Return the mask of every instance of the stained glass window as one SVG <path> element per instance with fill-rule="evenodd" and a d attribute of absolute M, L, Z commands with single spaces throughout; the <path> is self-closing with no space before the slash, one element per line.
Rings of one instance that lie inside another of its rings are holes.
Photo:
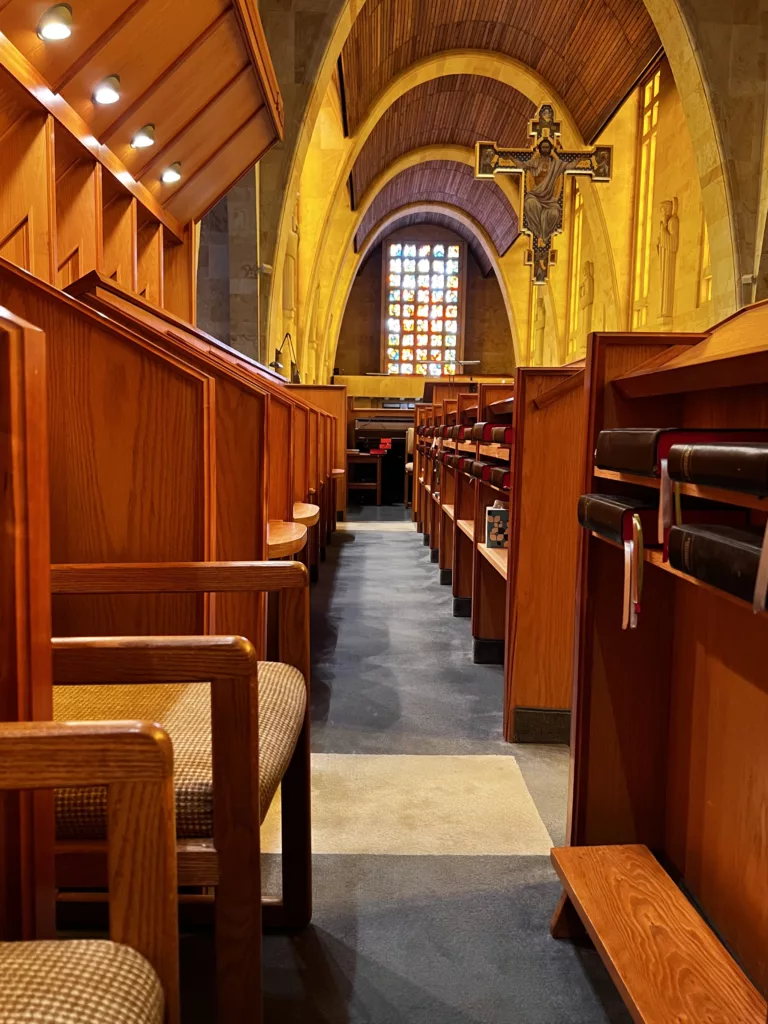
<path fill-rule="evenodd" d="M 463 298 L 461 279 L 461 246 L 442 243 L 391 242 L 386 248 L 384 292 L 385 364 L 387 373 L 436 377 L 455 374 L 458 370 L 460 309 Z"/>

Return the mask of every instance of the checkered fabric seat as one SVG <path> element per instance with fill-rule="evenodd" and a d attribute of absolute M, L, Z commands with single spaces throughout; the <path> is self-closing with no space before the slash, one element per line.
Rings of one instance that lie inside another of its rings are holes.
<path fill-rule="evenodd" d="M 59 941 L 0 943 L 0 1024 L 162 1024 L 164 1015 L 164 998 L 160 983 L 150 964 L 134 949 L 108 941 Z"/>
<path fill-rule="evenodd" d="M 168 733 L 174 746 L 174 774 L 178 839 L 209 838 L 213 835 L 213 805 L 210 688 L 208 683 L 183 684 L 58 686 L 54 688 L 54 719 L 60 721 L 141 719 L 158 722 Z M 306 686 L 304 678 L 296 668 L 280 663 L 260 662 L 258 666 L 260 800 L 261 816 L 263 820 L 293 754 L 302 726 L 306 705 Z M 57 790 L 55 795 L 57 838 L 62 839 L 104 839 L 106 826 L 106 790 L 102 788 Z"/>

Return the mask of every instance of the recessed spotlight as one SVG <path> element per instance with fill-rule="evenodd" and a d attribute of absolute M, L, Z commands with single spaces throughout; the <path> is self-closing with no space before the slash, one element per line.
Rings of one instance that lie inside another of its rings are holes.
<path fill-rule="evenodd" d="M 148 148 L 155 144 L 155 124 L 149 123 L 140 128 L 134 135 L 131 142 L 131 148 L 138 149 Z"/>
<path fill-rule="evenodd" d="M 38 23 L 37 34 L 43 41 L 59 41 L 68 38 L 72 31 L 72 8 L 67 4 L 57 4 L 46 11 Z"/>
<path fill-rule="evenodd" d="M 120 97 L 120 80 L 118 75 L 111 75 L 104 79 L 96 88 L 93 95 L 93 99 L 96 104 L 103 105 L 110 105 L 119 101 Z"/>
<path fill-rule="evenodd" d="M 181 162 L 175 162 L 163 171 L 161 175 L 161 181 L 166 184 L 172 184 L 181 180 Z"/>

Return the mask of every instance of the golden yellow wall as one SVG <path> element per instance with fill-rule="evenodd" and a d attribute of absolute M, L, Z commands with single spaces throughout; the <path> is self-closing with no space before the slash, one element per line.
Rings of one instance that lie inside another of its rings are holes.
<path fill-rule="evenodd" d="M 662 63 L 659 99 L 659 123 L 652 207 L 652 230 L 648 321 L 643 331 L 698 331 L 711 326 L 715 319 L 712 301 L 700 302 L 703 206 L 695 156 L 677 90 L 668 63 Z M 631 330 L 632 292 L 636 221 L 640 102 L 637 90 L 625 103 L 598 141 L 614 146 L 614 172 L 612 183 L 590 186 L 597 190 L 610 244 L 612 268 L 595 242 L 593 228 L 584 217 L 579 277 L 581 281 L 585 262 L 591 260 L 594 266 L 594 299 L 592 309 L 592 330 Z M 661 218 L 660 203 L 677 199 L 677 213 L 679 220 L 679 247 L 676 260 L 673 315 L 669 320 L 660 318 L 660 262 L 657 250 Z M 578 356 L 586 349 L 586 326 L 580 311 Z M 579 294 L 569 297 L 569 303 L 579 302 Z"/>
<path fill-rule="evenodd" d="M 571 274 L 573 232 L 572 183 L 569 179 L 564 215 L 564 231 L 553 240 L 559 259 L 545 288 L 532 288 L 530 270 L 523 262 L 529 239 L 522 235 L 503 257 L 492 254 L 518 360 L 522 364 L 557 364 L 576 357 L 585 351 L 587 330 L 586 314 L 580 310 L 576 331 L 571 333 L 570 310 L 579 301 L 585 263 L 592 265 L 594 286 L 591 314 L 591 330 L 622 331 L 631 329 L 640 102 L 637 90 L 623 104 L 597 142 L 614 146 L 613 181 L 596 184 L 581 178 L 578 186 L 583 201 L 581 254 L 575 281 Z M 344 139 L 337 93 L 332 83 L 317 111 L 314 140 L 302 168 L 298 215 L 296 332 L 300 359 L 306 379 L 326 380 L 339 361 L 335 350 L 344 322 L 344 311 L 360 261 L 351 239 L 376 189 L 372 188 L 358 211 L 350 211 L 346 182 L 349 165 L 391 97 L 381 98 L 357 138 Z M 664 62 L 661 75 L 659 127 L 654 191 L 648 314 L 646 329 L 664 331 L 702 330 L 728 311 L 717 289 L 727 276 L 717 271 L 722 260 L 715 258 L 715 301 L 702 301 L 700 292 L 703 209 L 697 162 L 682 105 L 668 64 Z M 656 248 L 660 220 L 659 203 L 676 198 L 681 237 L 676 263 L 673 317 L 659 320 L 659 260 Z M 428 158 L 473 161 L 473 154 L 458 147 L 431 147 L 404 155 L 382 176 L 381 185 L 405 166 Z M 584 144 L 575 134 L 570 114 L 544 83 L 527 84 L 536 101 L 552 98 L 563 124 L 563 144 L 569 148 Z M 521 69 L 492 54 L 482 54 L 482 72 L 519 77 Z M 277 315 L 271 319 L 271 333 L 282 336 L 283 325 L 280 297 L 285 276 L 276 268 L 272 299 Z M 516 178 L 505 177 L 501 182 L 519 212 L 520 205 Z M 420 73 L 435 75 L 446 69 L 420 69 Z M 405 81 L 392 86 L 397 93 L 408 87 Z"/>

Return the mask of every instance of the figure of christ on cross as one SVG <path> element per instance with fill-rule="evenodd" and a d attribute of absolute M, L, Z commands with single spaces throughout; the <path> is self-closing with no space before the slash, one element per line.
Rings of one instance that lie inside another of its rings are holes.
<path fill-rule="evenodd" d="M 596 181 L 610 181 L 612 166 L 612 147 L 600 146 L 589 150 L 569 152 L 564 150 L 559 141 L 560 123 L 555 120 L 553 106 L 546 104 L 540 108 L 538 120 L 530 122 L 529 133 L 537 142 L 528 150 L 503 149 L 491 142 L 477 142 L 475 178 L 493 178 L 496 173 L 521 173 L 523 177 L 523 217 L 522 230 L 531 236 L 532 246 L 526 255 L 526 262 L 532 264 L 534 284 L 543 284 L 547 282 L 549 265 L 554 262 L 555 253 L 551 249 L 553 235 L 562 231 L 564 179 L 567 174 L 587 175 Z"/>

